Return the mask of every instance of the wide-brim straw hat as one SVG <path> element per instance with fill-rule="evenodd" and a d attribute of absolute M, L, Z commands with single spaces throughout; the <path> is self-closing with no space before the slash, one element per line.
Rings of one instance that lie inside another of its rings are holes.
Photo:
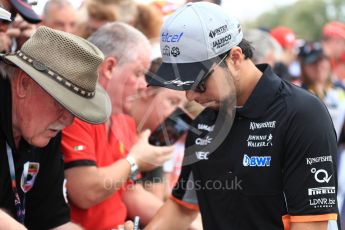
<path fill-rule="evenodd" d="M 97 82 L 98 78 L 98 74 L 97 70 L 104 57 L 103 53 L 96 47 L 92 44 L 84 39 L 68 33 L 54 30 L 44 26 L 40 26 L 30 39 L 25 42 L 20 50 L 13 54 L 6 54 L 5 59 L 16 65 L 26 73 L 49 94 L 61 104 L 65 108 L 80 119 L 89 123 L 96 124 L 105 122 L 109 118 L 111 111 L 111 102 L 106 92 Z"/>

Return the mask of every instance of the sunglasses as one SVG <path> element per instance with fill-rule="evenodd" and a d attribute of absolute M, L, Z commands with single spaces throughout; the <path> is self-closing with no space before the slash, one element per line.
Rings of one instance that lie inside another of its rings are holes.
<path fill-rule="evenodd" d="M 206 82 L 208 78 L 212 75 L 216 67 L 218 66 L 227 58 L 228 54 L 228 52 L 217 64 L 212 67 L 213 68 L 209 70 L 207 74 L 204 75 L 200 81 L 196 86 L 194 90 L 195 92 L 202 93 L 206 91 Z"/>

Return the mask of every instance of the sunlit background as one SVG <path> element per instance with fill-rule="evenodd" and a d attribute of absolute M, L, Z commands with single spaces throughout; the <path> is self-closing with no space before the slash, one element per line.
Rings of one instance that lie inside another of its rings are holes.
<path fill-rule="evenodd" d="M 262 1 L 254 0 L 245 0 L 237 1 L 227 0 L 223 0 L 222 5 L 233 15 L 237 17 L 241 20 L 248 20 L 253 19 L 266 11 L 274 9 L 280 6 L 282 6 L 296 2 L 296 0 L 266 0 Z M 40 15 L 46 1 L 46 0 L 38 0 L 38 4 L 34 8 Z M 77 9 L 80 5 L 82 0 L 73 0 L 72 3 Z M 137 0 L 137 2 L 146 3 L 152 2 L 150 0 Z M 179 4 L 183 4 L 184 0 L 171 0 Z"/>
<path fill-rule="evenodd" d="M 270 29 L 279 25 L 283 25 L 293 29 L 298 37 L 308 40 L 316 40 L 320 39 L 323 26 L 330 21 L 345 21 L 345 0 L 265 0 L 261 1 L 255 0 L 241 0 L 237 1 L 229 0 L 223 0 L 222 2 L 223 8 L 227 10 L 229 14 L 238 18 L 244 28 L 263 28 Z M 182 6 L 185 2 L 185 0 L 136 0 L 137 2 L 144 3 L 149 3 L 153 1 L 169 3 L 175 6 Z M 40 15 L 46 2 L 46 0 L 38 0 L 37 4 L 34 8 Z M 76 8 L 80 7 L 83 0 L 72 0 L 71 2 Z"/>

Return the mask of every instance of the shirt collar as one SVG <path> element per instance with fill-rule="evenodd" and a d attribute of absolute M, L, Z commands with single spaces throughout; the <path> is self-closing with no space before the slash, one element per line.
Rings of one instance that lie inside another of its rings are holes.
<path fill-rule="evenodd" d="M 257 65 L 257 67 L 263 74 L 246 102 L 243 107 L 236 110 L 238 115 L 250 118 L 258 118 L 264 115 L 268 108 L 276 99 L 280 94 L 281 89 L 282 85 L 282 80 L 275 74 L 270 66 L 266 64 Z"/>

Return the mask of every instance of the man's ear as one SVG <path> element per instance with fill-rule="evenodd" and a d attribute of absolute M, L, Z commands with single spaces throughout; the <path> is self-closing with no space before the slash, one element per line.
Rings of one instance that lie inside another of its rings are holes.
<path fill-rule="evenodd" d="M 112 77 L 112 74 L 116 67 L 118 62 L 117 63 L 117 59 L 114 57 L 110 56 L 105 59 L 100 66 L 100 71 L 101 71 L 103 76 L 105 76 L 109 81 Z"/>
<path fill-rule="evenodd" d="M 117 66 L 117 59 L 114 57 L 107 57 L 100 65 L 98 70 L 100 74 L 100 82 L 103 87 L 106 87 L 108 83 L 111 79 L 115 70 L 115 69 Z"/>
<path fill-rule="evenodd" d="M 229 62 L 237 69 L 244 59 L 244 58 L 241 47 L 236 46 L 231 49 L 229 54 L 229 58 L 227 58 L 227 62 Z"/>
<path fill-rule="evenodd" d="M 20 70 L 17 74 L 18 74 L 13 81 L 16 95 L 20 98 L 24 98 L 30 93 L 31 89 L 31 85 L 33 82 L 33 81 L 30 77 L 26 75 L 26 73 Z"/>

